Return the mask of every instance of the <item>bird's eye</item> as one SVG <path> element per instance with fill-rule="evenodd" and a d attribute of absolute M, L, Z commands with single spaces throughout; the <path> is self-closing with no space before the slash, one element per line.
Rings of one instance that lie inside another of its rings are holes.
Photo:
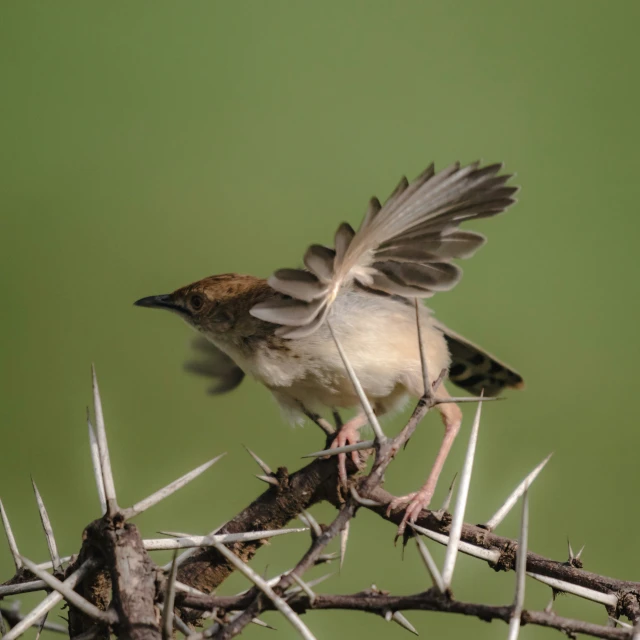
<path fill-rule="evenodd" d="M 193 310 L 198 311 L 203 307 L 204 301 L 203 297 L 198 294 L 193 294 L 189 299 L 189 304 Z"/>

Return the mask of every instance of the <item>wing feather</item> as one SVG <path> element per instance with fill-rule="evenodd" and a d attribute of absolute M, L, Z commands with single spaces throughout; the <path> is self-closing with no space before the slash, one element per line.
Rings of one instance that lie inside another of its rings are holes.
<path fill-rule="evenodd" d="M 305 270 L 286 269 L 277 271 L 269 280 L 270 287 L 289 298 L 266 301 L 250 309 L 253 316 L 284 326 L 278 330 L 279 335 L 291 338 L 309 335 L 322 324 L 335 298 L 343 287 L 355 284 L 372 290 L 401 296 L 426 298 L 437 292 L 451 289 L 461 278 L 461 270 L 450 260 L 470 257 L 486 241 L 483 235 L 457 229 L 466 220 L 486 218 L 499 214 L 515 202 L 516 187 L 506 186 L 511 175 L 500 175 L 502 164 L 492 164 L 482 167 L 476 162 L 461 168 L 458 162 L 436 174 L 433 163 L 410 184 L 404 176 L 382 206 L 376 198 L 371 199 L 365 216 L 357 232 L 346 222 L 339 226 L 335 238 L 335 251 L 313 244 L 304 256 Z"/>

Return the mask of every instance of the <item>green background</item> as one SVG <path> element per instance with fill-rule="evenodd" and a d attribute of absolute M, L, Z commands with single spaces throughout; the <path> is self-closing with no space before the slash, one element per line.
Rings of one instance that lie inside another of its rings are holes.
<path fill-rule="evenodd" d="M 523 476 L 551 451 L 556 454 L 531 491 L 531 549 L 564 561 L 567 535 L 576 548 L 586 543 L 585 568 L 621 578 L 640 580 L 640 561 L 636 545 L 639 435 L 633 386 L 637 378 L 637 239 L 639 231 L 637 30 L 640 8 L 633 2 L 286 2 L 5 2 L 0 7 L 0 130 L 1 346 L 0 422 L 2 426 L 0 491 L 24 554 L 41 562 L 47 554 L 28 478 L 32 473 L 44 495 L 63 554 L 79 549 L 82 527 L 99 515 L 87 446 L 85 407 L 90 401 L 90 362 L 97 363 L 120 502 L 128 505 L 221 451 L 229 454 L 203 477 L 138 520 L 147 537 L 160 529 L 205 533 L 247 505 L 265 487 L 252 477 L 257 468 L 240 446 L 245 442 L 272 466 L 300 467 L 300 456 L 323 444 L 316 427 L 290 428 L 267 392 L 252 380 L 224 398 L 207 397 L 202 382 L 180 371 L 191 332 L 174 317 L 132 307 L 135 298 L 170 290 L 210 274 L 233 271 L 265 276 L 279 266 L 296 266 L 309 242 L 328 242 L 341 220 L 357 224 L 371 195 L 386 196 L 404 172 L 413 177 L 433 159 L 441 168 L 454 160 L 504 160 L 522 187 L 519 203 L 507 216 L 475 225 L 491 241 L 465 268 L 465 278 L 455 290 L 432 301 L 439 318 L 518 367 L 526 377 L 527 389 L 485 409 L 467 521 L 484 522 Z M 364 512 L 354 521 L 345 569 L 321 588 L 344 594 L 376 585 L 397 594 L 424 590 L 430 583 L 412 545 L 404 555 L 393 544 L 393 528 Z M 440 420 L 430 415 L 388 475 L 387 489 L 404 493 L 422 482 L 441 436 Z M 461 558 L 454 581 L 455 597 L 489 603 L 511 601 L 515 575 L 495 573 L 479 562 Z M 304 617 L 318 637 L 407 637 L 405 631 L 369 614 L 322 612 Z M 431 613 L 409 612 L 406 616 L 428 637 L 507 637 L 506 625 Z M 271 576 L 292 566 L 309 543 L 305 537 L 275 542 L 251 563 Z M 555 604 L 558 613 L 605 623 L 605 609 L 564 596 Z M 435 502 L 439 503 L 454 472 L 461 466 L 472 409 L 466 408 L 462 435 L 447 465 Z M 550 589 L 528 581 L 527 608 L 544 608 Z M 271 612 L 264 619 L 278 627 L 277 637 L 295 637 L 284 620 Z M 513 512 L 498 533 L 517 536 L 518 516 Z M 0 577 L 11 576 L 11 556 L 1 547 Z M 555 632 L 527 627 L 522 638 L 550 638 Z M 219 593 L 233 593 L 247 584 L 235 576 Z M 313 512 L 328 523 L 334 511 L 325 505 Z M 252 627 L 245 635 L 254 639 L 275 633 Z M 402 417 L 383 423 L 390 434 L 401 426 Z"/>

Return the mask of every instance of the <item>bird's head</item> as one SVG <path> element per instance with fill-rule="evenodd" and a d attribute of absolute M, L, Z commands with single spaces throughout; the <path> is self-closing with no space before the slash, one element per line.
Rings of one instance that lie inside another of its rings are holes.
<path fill-rule="evenodd" d="M 255 320 L 248 313 L 250 308 L 270 291 L 265 281 L 255 277 L 236 274 L 224 274 L 208 277 L 178 289 L 172 293 L 150 296 L 135 301 L 136 306 L 169 310 L 177 314 L 195 329 L 212 337 L 236 330 L 244 333 L 247 323 L 255 324 Z"/>

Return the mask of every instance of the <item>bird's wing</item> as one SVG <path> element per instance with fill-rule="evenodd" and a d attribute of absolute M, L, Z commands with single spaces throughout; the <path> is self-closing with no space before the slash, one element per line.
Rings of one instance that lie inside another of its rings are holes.
<path fill-rule="evenodd" d="M 465 338 L 434 319 L 432 319 L 433 324 L 442 331 L 447 343 L 451 357 L 451 361 L 448 377 L 453 383 L 474 395 L 479 396 L 481 392 L 488 396 L 497 396 L 506 388 L 514 388 L 519 389 L 524 387 L 524 381 L 521 375 L 509 366 L 496 358 L 480 347 L 470 342 Z"/>
<path fill-rule="evenodd" d="M 225 393 L 234 389 L 242 382 L 245 374 L 235 363 L 231 358 L 206 339 L 202 337 L 196 337 L 191 344 L 196 358 L 186 362 L 184 366 L 185 370 L 210 379 L 214 384 L 206 390 L 213 395 Z"/>
<path fill-rule="evenodd" d="M 317 244 L 310 246 L 304 257 L 305 269 L 279 269 L 268 279 L 269 285 L 288 298 L 264 301 L 254 306 L 249 313 L 260 319 L 282 325 L 277 331 L 278 335 L 293 338 L 308 336 L 321 325 L 340 290 L 354 283 L 376 291 L 413 298 L 427 298 L 437 292 L 451 289 L 460 279 L 461 271 L 451 260 L 470 256 L 486 241 L 483 235 L 457 228 L 463 221 L 494 216 L 512 205 L 517 187 L 505 186 L 511 175 L 498 175 L 503 165 L 495 164 L 482 167 L 477 162 L 462 168 L 458 163 L 436 174 L 433 164 L 410 184 L 404 177 L 384 205 L 373 197 L 357 233 L 345 222 L 336 231 L 334 250 Z"/>

